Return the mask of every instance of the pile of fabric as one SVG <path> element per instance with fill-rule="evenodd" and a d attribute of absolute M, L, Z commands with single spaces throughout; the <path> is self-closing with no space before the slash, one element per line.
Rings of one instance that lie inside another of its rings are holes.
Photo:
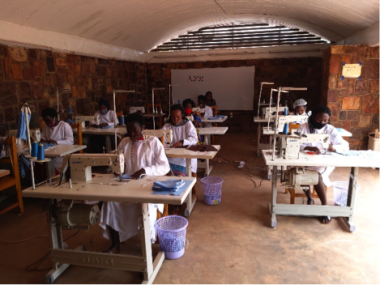
<path fill-rule="evenodd" d="M 153 183 L 153 188 L 151 188 L 155 191 L 174 192 L 178 191 L 181 187 L 185 185 L 185 182 L 181 179 L 170 179 L 172 180 L 162 181 L 157 181 Z"/>

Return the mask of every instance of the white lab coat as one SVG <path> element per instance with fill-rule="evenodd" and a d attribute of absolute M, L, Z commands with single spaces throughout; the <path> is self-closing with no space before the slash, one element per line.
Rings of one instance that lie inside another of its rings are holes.
<path fill-rule="evenodd" d="M 45 140 L 56 140 L 58 145 L 73 145 L 74 140 L 73 136 L 73 132 L 71 127 L 68 123 L 61 121 L 54 127 L 52 128 L 48 127 L 45 123 L 45 125 L 41 134 L 41 138 Z M 57 157 L 59 158 L 55 158 L 54 162 L 55 170 L 60 171 L 63 160 L 63 158 Z"/>
<path fill-rule="evenodd" d="M 124 153 L 125 163 L 125 170 L 124 174 L 132 174 L 143 168 L 145 169 L 146 175 L 161 176 L 166 175 L 170 170 L 169 163 L 162 144 L 156 137 L 150 137 L 140 141 L 134 142 L 128 137 L 122 140 L 117 148 Z M 124 241 L 139 233 L 138 222 L 138 204 L 134 203 L 118 202 L 104 202 L 101 212 L 101 216 L 99 225 L 102 227 L 104 236 L 110 240 L 109 232 L 107 230 L 107 225 L 119 232 L 120 242 Z M 163 204 L 148 204 L 149 215 L 150 219 L 150 230 L 152 242 L 155 242 L 156 234 L 154 226 L 157 216 L 157 208 L 162 214 L 163 210 Z M 132 161 L 131 150 L 133 153 L 133 164 Z"/>
<path fill-rule="evenodd" d="M 105 114 L 104 115 L 99 112 L 96 112 L 94 116 L 94 117 L 98 115 L 100 118 L 100 124 L 106 123 L 110 126 L 114 126 L 115 124 L 115 120 L 114 116 L 115 114 L 113 110 L 107 110 L 109 111 Z M 95 123 L 95 121 L 93 119 L 91 122 L 90 120 L 90 125 L 96 124 Z M 116 125 L 119 124 L 117 117 L 116 118 Z"/>
<path fill-rule="evenodd" d="M 328 124 L 320 130 L 314 130 L 314 133 L 321 134 L 330 134 L 330 142 L 332 142 L 335 149 L 339 152 L 349 151 L 349 143 L 341 137 L 337 130 L 334 126 Z M 333 171 L 336 167 L 329 166 L 327 167 L 308 167 L 308 169 L 317 170 L 321 174 L 324 184 L 328 187 L 332 186 L 329 176 Z M 305 143 L 301 145 L 301 151 L 303 151 L 305 147 L 310 146 L 318 147 L 322 154 L 325 151 L 320 143 Z M 305 123 L 300 126 L 297 131 L 303 134 L 310 134 L 309 124 Z"/>
<path fill-rule="evenodd" d="M 198 143 L 198 138 L 196 130 L 192 122 L 191 121 L 187 121 L 184 125 L 180 126 L 176 126 L 169 123 L 168 123 L 163 126 L 163 130 L 172 129 L 173 133 L 173 140 L 172 144 L 176 143 L 182 140 L 183 140 L 183 144 L 184 146 L 195 145 Z M 180 165 L 181 166 L 186 167 L 186 159 L 184 158 L 169 158 L 169 162 L 172 164 Z M 195 173 L 197 172 L 197 159 L 192 159 L 191 162 L 192 168 L 192 172 Z"/>
<path fill-rule="evenodd" d="M 211 123 L 207 123 L 207 119 L 207 118 L 212 117 L 213 117 L 213 112 L 212 108 L 206 105 L 205 106 L 204 108 L 200 108 L 201 113 L 204 113 L 204 116 L 202 117 L 206 118 L 206 120 L 202 121 L 202 126 L 205 127 L 212 127 L 212 124 Z"/>

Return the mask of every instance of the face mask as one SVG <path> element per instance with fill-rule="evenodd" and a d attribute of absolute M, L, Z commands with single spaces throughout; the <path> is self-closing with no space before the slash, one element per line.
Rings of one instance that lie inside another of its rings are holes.
<path fill-rule="evenodd" d="M 104 116 L 106 114 L 108 110 L 106 109 L 102 109 L 101 112 Z"/>
<path fill-rule="evenodd" d="M 56 122 L 54 119 L 53 122 L 49 124 L 48 123 L 48 127 L 53 128 L 56 126 Z"/>
<path fill-rule="evenodd" d="M 192 109 L 190 108 L 185 108 L 184 110 L 186 115 L 190 115 L 192 111 Z"/>
<path fill-rule="evenodd" d="M 314 121 L 314 119 L 311 120 L 311 121 L 314 128 L 319 130 L 320 129 L 321 129 L 327 125 L 328 124 L 317 123 L 319 122 Z"/>

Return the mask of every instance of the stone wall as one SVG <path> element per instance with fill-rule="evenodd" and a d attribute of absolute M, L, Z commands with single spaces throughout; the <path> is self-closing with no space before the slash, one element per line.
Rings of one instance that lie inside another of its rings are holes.
<path fill-rule="evenodd" d="M 51 51 L 0 45 L 0 136 L 8 129 L 15 129 L 17 125 L 18 115 L 23 102 L 27 102 L 36 107 L 35 111 L 41 114 L 42 109 L 50 106 L 56 109 L 56 88 L 60 89 L 60 97 L 59 102 L 60 110 L 67 111 L 70 105 L 74 114 L 92 115 L 97 108 L 97 103 L 100 98 L 106 98 L 112 103 L 112 89 L 136 90 L 136 94 L 117 94 L 117 111 L 123 110 L 124 114 L 128 114 L 128 108 L 133 105 L 141 106 L 151 101 L 151 89 L 155 87 L 165 87 L 165 91 L 155 91 L 156 102 L 161 103 L 164 111 L 168 112 L 168 86 L 171 82 L 171 69 L 255 66 L 255 97 L 257 102 L 261 81 L 274 81 L 276 85 L 289 86 L 308 86 L 308 92 L 296 92 L 290 95 L 290 102 L 301 96 L 308 100 L 310 106 L 318 103 L 321 91 L 321 82 L 322 58 L 259 59 L 251 60 L 215 61 L 203 62 L 155 64 L 128 62 L 51 52 Z M 254 127 L 252 120 L 253 112 L 231 110 L 225 110 L 221 113 L 229 115 L 233 111 L 234 118 L 226 121 L 231 131 L 251 131 Z M 269 88 L 263 92 L 264 97 L 269 98 Z"/>
<path fill-rule="evenodd" d="M 351 149 L 367 149 L 368 141 L 368 133 L 379 127 L 379 47 L 359 46 L 333 46 L 324 52 L 324 79 L 323 98 L 332 111 L 331 122 L 332 125 L 343 128 L 351 132 L 353 136 L 347 139 L 349 141 Z M 341 80 L 343 61 L 347 64 L 362 62 L 362 72 L 361 79 L 347 79 Z"/>
<path fill-rule="evenodd" d="M 0 45 L 0 135 L 4 135 L 4 130 L 16 128 L 17 118 L 24 101 L 34 106 L 39 115 L 43 109 L 50 106 L 56 109 L 56 88 L 60 89 L 59 107 L 61 111 L 68 111 L 68 107 L 71 106 L 74 114 L 91 115 L 97 110 L 97 103 L 100 98 L 107 98 L 112 103 L 112 92 L 113 88 L 117 89 L 136 90 L 138 94 L 117 94 L 117 110 L 126 112 L 134 100 L 147 100 L 146 93 L 146 64 L 88 57 L 62 53 L 57 53 L 45 50 L 30 49 Z"/>

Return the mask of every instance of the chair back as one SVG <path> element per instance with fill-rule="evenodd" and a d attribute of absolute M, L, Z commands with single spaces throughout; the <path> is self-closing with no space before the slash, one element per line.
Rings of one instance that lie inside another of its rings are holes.
<path fill-rule="evenodd" d="M 74 139 L 74 144 L 79 145 L 83 145 L 82 130 L 82 126 L 81 122 L 80 122 L 73 124 L 68 124 L 70 125 L 72 129 L 77 129 L 77 138 Z M 83 150 L 80 150 L 79 153 L 83 153 Z"/>
<path fill-rule="evenodd" d="M 302 124 L 289 123 L 289 132 L 290 134 L 293 133 L 293 130 L 297 130 L 300 126 Z"/>

